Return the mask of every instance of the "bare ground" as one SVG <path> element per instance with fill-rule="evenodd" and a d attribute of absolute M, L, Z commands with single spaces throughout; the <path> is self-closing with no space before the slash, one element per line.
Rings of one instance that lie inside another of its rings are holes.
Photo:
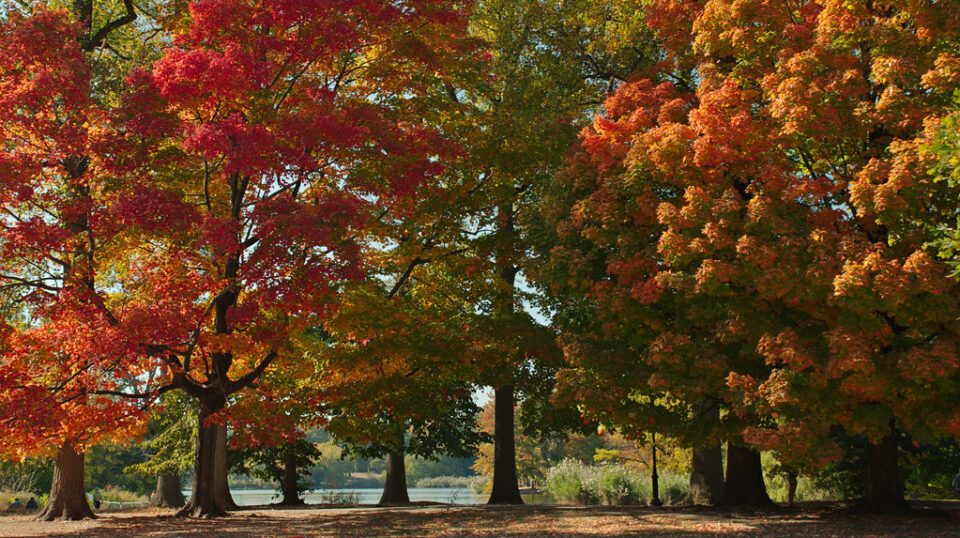
<path fill-rule="evenodd" d="M 855 513 L 840 505 L 810 505 L 767 512 L 743 512 L 690 508 L 526 506 L 522 507 L 452 506 L 419 506 L 408 508 L 378 508 L 372 507 L 279 509 L 260 507 L 236 512 L 225 518 L 206 520 L 174 518 L 169 511 L 156 509 L 102 514 L 98 519 L 78 522 L 35 522 L 27 515 L 0 515 L 0 536 L 83 536 L 117 538 L 130 536 L 157 537 L 211 536 L 234 537 L 277 536 L 293 537 L 338 536 L 484 536 L 567 537 L 648 535 L 669 537 L 690 536 L 785 536 L 960 537 L 960 503 L 926 503 L 907 515 L 868 515 Z"/>

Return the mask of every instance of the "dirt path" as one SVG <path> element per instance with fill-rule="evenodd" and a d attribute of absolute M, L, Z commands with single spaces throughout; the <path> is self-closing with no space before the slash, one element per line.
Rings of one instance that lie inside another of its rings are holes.
<path fill-rule="evenodd" d="M 152 537 L 212 536 L 231 537 L 278 536 L 441 536 L 549 536 L 564 537 L 587 536 L 777 536 L 844 536 L 909 537 L 913 536 L 960 537 L 960 505 L 928 506 L 907 516 L 878 516 L 856 515 L 835 507 L 810 507 L 766 513 L 730 513 L 701 509 L 632 507 L 628 508 L 527 506 L 523 507 L 489 507 L 337 508 L 276 509 L 262 508 L 238 512 L 217 520 L 194 520 L 171 517 L 169 511 L 149 510 L 102 514 L 97 520 L 44 523 L 32 521 L 29 516 L 0 516 L 0 536 L 84 536 L 114 538 L 133 536 Z"/>

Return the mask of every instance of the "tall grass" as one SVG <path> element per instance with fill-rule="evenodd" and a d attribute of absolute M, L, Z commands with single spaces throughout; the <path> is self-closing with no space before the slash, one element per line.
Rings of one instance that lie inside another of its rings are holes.
<path fill-rule="evenodd" d="M 415 487 L 420 488 L 439 488 L 462 489 L 472 488 L 477 477 L 473 476 L 438 476 L 436 477 L 424 478 L 415 482 Z"/>
<path fill-rule="evenodd" d="M 659 474 L 658 479 L 658 486 L 660 498 L 664 505 L 675 505 L 681 503 L 686 497 L 689 486 L 689 477 L 686 475 L 678 474 L 674 472 L 664 472 Z M 650 474 L 642 472 L 639 488 L 645 499 L 652 499 L 652 480 Z"/>
<path fill-rule="evenodd" d="M 29 499 L 32 497 L 36 499 L 39 504 L 40 500 L 38 496 L 27 491 L 18 491 L 2 490 L 0 493 L 0 513 L 6 510 L 9 505 L 18 497 L 22 505 L 26 505 Z"/>
<path fill-rule="evenodd" d="M 650 475 L 615 464 L 596 466 L 585 465 L 575 460 L 565 460 L 548 470 L 545 490 L 556 502 L 570 504 L 634 505 L 644 503 L 653 497 Z M 660 496 L 664 504 L 677 504 L 685 497 L 687 489 L 686 477 L 672 473 L 660 474 Z"/>
<path fill-rule="evenodd" d="M 353 491 L 348 492 L 331 490 L 324 490 L 320 492 L 320 497 L 319 504 L 330 505 L 355 505 L 359 504 L 359 497 L 357 493 Z"/>
<path fill-rule="evenodd" d="M 842 496 L 828 490 L 818 488 L 812 479 L 801 475 L 798 480 L 795 498 L 795 502 L 816 500 L 820 501 L 825 500 L 840 500 Z M 781 474 L 766 474 L 765 478 L 768 495 L 777 503 L 786 505 L 788 501 L 788 484 L 786 478 Z"/>
<path fill-rule="evenodd" d="M 595 504 L 599 498 L 598 492 L 596 468 L 583 465 L 578 461 L 567 459 L 549 469 L 546 478 L 545 491 L 558 502 L 570 504 Z"/>
<path fill-rule="evenodd" d="M 473 477 L 470 486 L 476 493 L 481 494 L 485 493 L 489 494 L 492 489 L 492 482 L 491 477 L 487 476 L 480 475 Z"/>
<path fill-rule="evenodd" d="M 148 497 L 144 495 L 128 491 L 115 486 L 110 486 L 97 490 L 95 494 L 103 501 L 107 502 L 124 503 L 143 503 L 148 502 Z"/>

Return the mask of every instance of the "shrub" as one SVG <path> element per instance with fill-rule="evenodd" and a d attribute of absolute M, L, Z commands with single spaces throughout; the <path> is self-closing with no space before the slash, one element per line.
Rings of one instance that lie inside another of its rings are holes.
<path fill-rule="evenodd" d="M 685 499 L 687 495 L 687 489 L 679 487 L 675 485 L 668 486 L 661 495 L 661 500 L 664 505 L 676 505 L 682 503 Z"/>
<path fill-rule="evenodd" d="M 116 486 L 110 486 L 96 490 L 87 494 L 92 508 L 94 507 L 93 499 L 98 498 L 102 501 L 99 510 L 106 511 L 112 511 L 133 509 L 146 507 L 148 504 L 148 497 L 137 493 L 131 492 Z"/>
<path fill-rule="evenodd" d="M 36 465 L 22 464 L 7 462 L 0 462 L 0 491 L 7 492 L 19 492 L 38 491 L 38 487 L 40 479 L 40 470 Z"/>
<path fill-rule="evenodd" d="M 801 475 L 798 479 L 798 485 L 795 500 L 796 502 L 816 500 L 838 500 L 844 497 L 841 494 L 822 487 L 811 478 Z M 768 475 L 766 477 L 766 483 L 768 494 L 776 503 L 785 504 L 788 502 L 788 483 L 785 477 L 781 474 Z"/>

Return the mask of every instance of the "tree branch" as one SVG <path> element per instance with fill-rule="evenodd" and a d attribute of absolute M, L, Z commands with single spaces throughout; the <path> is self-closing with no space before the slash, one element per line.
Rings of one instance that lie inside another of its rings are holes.
<path fill-rule="evenodd" d="M 271 350 L 261 362 L 251 371 L 237 380 L 226 383 L 225 395 L 232 394 L 250 385 L 259 378 L 269 365 L 277 358 L 278 354 L 276 350 Z"/>
<path fill-rule="evenodd" d="M 172 390 L 178 388 L 178 384 L 174 382 L 171 382 L 153 391 L 141 392 L 129 392 L 101 389 L 92 391 L 92 394 L 114 396 L 132 399 L 146 399 L 158 397 L 164 393 Z"/>
<path fill-rule="evenodd" d="M 119 17 L 107 23 L 94 34 L 82 40 L 82 49 L 87 52 L 92 52 L 102 45 L 111 32 L 128 24 L 134 21 L 137 17 L 136 11 L 134 7 L 133 0 L 123 0 L 125 13 Z"/>

